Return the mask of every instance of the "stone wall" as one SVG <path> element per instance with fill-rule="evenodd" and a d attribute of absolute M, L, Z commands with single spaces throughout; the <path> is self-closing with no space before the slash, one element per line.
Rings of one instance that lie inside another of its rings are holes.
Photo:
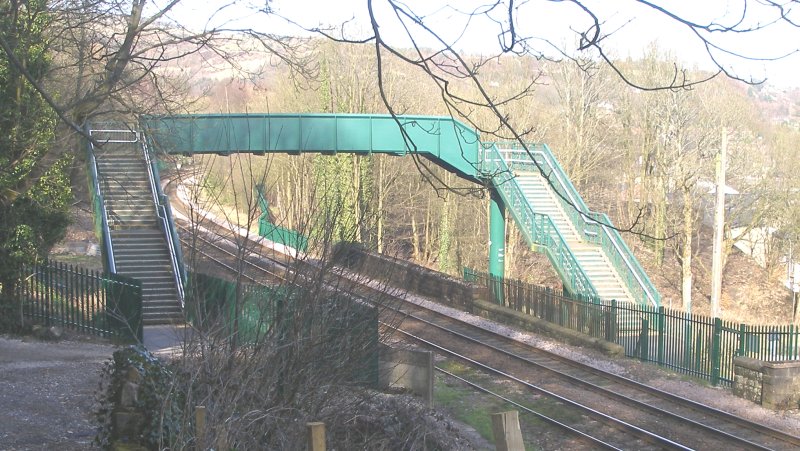
<path fill-rule="evenodd" d="M 474 304 L 474 314 L 505 324 L 529 331 L 548 336 L 573 345 L 596 349 L 611 357 L 617 357 L 624 356 L 624 348 L 618 344 L 589 336 L 527 314 L 519 312 L 503 306 L 477 300 Z"/>
<path fill-rule="evenodd" d="M 488 303 L 488 289 L 484 286 L 465 282 L 447 275 L 406 261 L 368 252 L 358 245 L 348 244 L 340 244 L 335 251 L 335 263 L 394 287 L 398 287 L 448 305 L 483 317 L 562 340 L 574 345 L 595 348 L 610 356 L 624 356 L 624 348 L 620 345 L 585 335 L 532 316 L 518 312 L 500 305 Z"/>
<path fill-rule="evenodd" d="M 752 401 L 771 409 L 795 409 L 800 407 L 800 361 L 770 362 L 744 357 L 734 357 L 734 376 L 733 391 L 735 395 Z"/>
<path fill-rule="evenodd" d="M 139 388 L 142 380 L 142 376 L 138 369 L 129 365 L 122 373 L 122 385 L 115 403 L 115 407 L 112 417 L 112 442 L 116 448 L 125 444 L 124 448 L 128 450 L 142 450 L 147 449 L 139 445 L 144 429 L 144 416 L 138 405 Z"/>
<path fill-rule="evenodd" d="M 337 264 L 393 287 L 401 288 L 409 292 L 418 294 L 460 309 L 471 311 L 473 300 L 485 300 L 489 297 L 487 288 L 479 285 L 465 282 L 447 275 L 407 261 L 369 252 L 357 245 L 347 244 L 340 244 L 336 251 L 334 259 Z"/>

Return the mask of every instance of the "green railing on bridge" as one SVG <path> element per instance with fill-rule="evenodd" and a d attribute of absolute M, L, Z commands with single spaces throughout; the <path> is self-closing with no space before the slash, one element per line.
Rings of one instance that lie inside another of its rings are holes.
<path fill-rule="evenodd" d="M 541 172 L 549 181 L 550 187 L 556 191 L 558 200 L 575 228 L 586 241 L 600 245 L 630 292 L 639 303 L 658 307 L 661 301 L 659 293 L 619 233 L 613 226 L 608 216 L 590 210 L 547 145 L 543 144 L 527 144 L 527 150 L 518 143 L 493 143 L 494 147 L 502 148 L 504 152 L 499 152 L 508 163 L 511 170 Z M 483 162 L 488 165 L 493 164 L 492 160 L 497 157 L 489 144 L 484 144 L 487 149 Z"/>
<path fill-rule="evenodd" d="M 210 114 L 204 115 L 144 116 L 140 121 L 158 151 L 173 154 L 213 153 L 226 155 L 233 153 L 336 153 L 340 152 L 362 154 L 380 153 L 398 155 L 414 153 L 428 157 L 461 176 L 476 181 L 479 177 L 479 138 L 476 132 L 462 123 L 449 117 L 423 116 L 360 115 L 356 114 Z"/>
<path fill-rule="evenodd" d="M 484 150 L 485 156 L 483 161 L 485 173 L 491 174 L 490 181 L 501 197 L 529 243 L 540 245 L 556 270 L 568 291 L 576 295 L 581 295 L 587 298 L 599 299 L 595 288 L 573 254 L 563 236 L 548 215 L 534 212 L 516 180 L 512 171 L 501 156 L 496 146 L 486 146 Z"/>

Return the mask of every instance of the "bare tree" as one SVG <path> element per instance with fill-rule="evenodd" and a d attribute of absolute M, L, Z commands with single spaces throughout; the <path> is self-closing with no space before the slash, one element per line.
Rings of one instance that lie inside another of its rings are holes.
<path fill-rule="evenodd" d="M 438 89 L 440 102 L 450 115 L 466 121 L 486 136 L 517 141 L 525 147 L 525 140 L 535 132 L 535 126 L 518 121 L 509 112 L 511 105 L 528 97 L 540 79 L 541 70 L 532 70 L 524 87 L 502 96 L 495 96 L 482 75 L 482 70 L 488 63 L 505 55 L 543 59 L 571 59 L 579 61 L 580 55 L 593 51 L 626 84 L 641 90 L 669 90 L 686 89 L 722 75 L 749 83 L 756 83 L 762 80 L 743 75 L 733 66 L 736 62 L 776 60 L 794 52 L 795 48 L 773 55 L 750 55 L 740 51 L 725 38 L 732 35 L 741 36 L 756 35 L 778 27 L 795 34 L 800 23 L 791 2 L 766 2 L 743 0 L 735 13 L 726 15 L 722 20 L 699 18 L 692 14 L 644 0 L 629 0 L 626 8 L 654 16 L 663 22 L 676 26 L 703 48 L 713 72 L 693 74 L 677 65 L 657 79 L 646 81 L 629 72 L 624 65 L 611 56 L 610 43 L 621 26 L 610 24 L 603 14 L 603 8 L 579 0 L 538 3 L 512 0 L 472 3 L 466 6 L 446 5 L 435 11 L 425 4 L 410 4 L 393 0 L 367 0 L 364 11 L 370 28 L 368 33 L 353 34 L 348 22 L 336 26 L 303 28 L 339 42 L 360 43 L 372 46 L 376 56 L 378 85 L 385 106 L 392 115 L 398 112 L 385 90 L 386 65 L 393 60 L 401 61 L 435 84 Z M 543 35 L 534 27 L 525 26 L 527 20 L 556 8 L 572 13 L 568 30 L 577 38 L 577 47 L 572 52 L 557 44 L 558 37 Z M 484 41 L 495 41 L 494 51 L 479 57 L 469 57 L 459 49 L 460 41 L 475 30 L 471 25 L 477 22 L 491 25 L 492 32 L 486 33 Z M 424 161 L 419 161 L 419 169 L 437 189 L 447 189 L 446 184 L 428 171 Z M 410 51 L 396 44 L 399 38 L 383 34 L 390 27 L 401 30 L 401 41 Z M 631 226 L 622 229 L 647 236 L 635 220 Z M 455 24 L 462 24 L 461 32 L 451 32 Z M 664 239 L 666 235 L 660 234 L 650 238 Z M 442 25 L 444 15 L 448 26 Z"/>

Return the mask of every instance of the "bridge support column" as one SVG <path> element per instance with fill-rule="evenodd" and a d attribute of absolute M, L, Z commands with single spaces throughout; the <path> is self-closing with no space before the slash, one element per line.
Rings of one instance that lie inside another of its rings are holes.
<path fill-rule="evenodd" d="M 495 280 L 490 282 L 495 294 L 494 298 L 495 302 L 502 304 L 503 296 L 503 289 L 502 280 L 504 276 L 504 269 L 505 263 L 504 259 L 505 247 L 505 206 L 503 201 L 496 191 L 492 189 L 490 197 L 490 216 L 489 275 Z"/>

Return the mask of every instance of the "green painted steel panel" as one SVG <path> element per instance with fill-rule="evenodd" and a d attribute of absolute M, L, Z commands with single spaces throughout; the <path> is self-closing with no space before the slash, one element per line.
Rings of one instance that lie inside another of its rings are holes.
<path fill-rule="evenodd" d="M 505 205 L 502 198 L 496 190 L 493 190 L 490 197 L 490 239 L 489 262 L 489 273 L 493 276 L 503 278 L 504 274 L 505 228 Z"/>
<path fill-rule="evenodd" d="M 216 153 L 225 154 L 242 152 L 259 154 L 267 152 L 294 153 L 308 152 L 335 153 L 339 152 L 364 154 L 379 153 L 402 155 L 411 152 L 425 156 L 463 177 L 478 180 L 479 142 L 477 133 L 462 123 L 449 117 L 372 115 L 300 114 L 226 114 L 211 115 L 143 116 L 141 122 L 156 149 L 171 154 Z"/>

